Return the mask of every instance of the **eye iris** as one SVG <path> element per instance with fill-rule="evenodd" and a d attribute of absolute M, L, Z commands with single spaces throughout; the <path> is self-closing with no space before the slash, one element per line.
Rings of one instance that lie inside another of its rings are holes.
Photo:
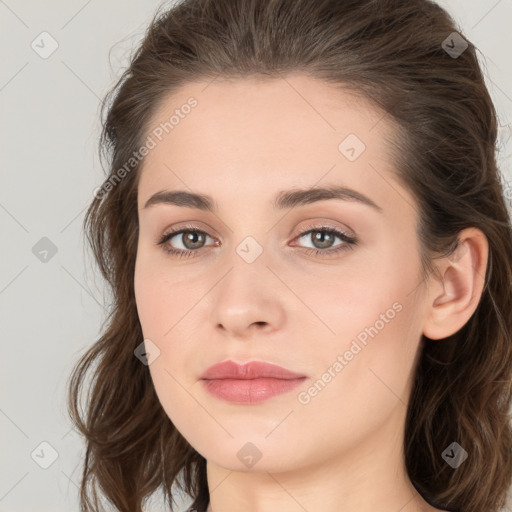
<path fill-rule="evenodd" d="M 320 245 L 319 249 L 320 248 L 327 248 L 331 246 L 333 242 L 334 236 L 333 234 L 325 231 L 313 231 L 311 235 L 314 244 L 315 246 L 318 242 Z M 326 243 L 326 239 L 327 237 L 327 241 Z"/>
<path fill-rule="evenodd" d="M 193 249 L 200 248 L 202 242 L 204 244 L 204 234 L 197 232 L 186 231 L 182 233 L 182 238 L 184 245 L 188 249 Z M 189 245 L 189 241 L 191 244 L 193 245 Z"/>

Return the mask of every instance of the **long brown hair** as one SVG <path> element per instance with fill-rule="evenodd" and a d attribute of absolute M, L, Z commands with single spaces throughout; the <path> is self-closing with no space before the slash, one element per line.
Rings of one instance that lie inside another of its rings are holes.
<path fill-rule="evenodd" d="M 185 0 L 156 13 L 128 68 L 103 101 L 100 153 L 108 169 L 106 179 L 87 211 L 84 229 L 98 265 L 112 292 L 112 305 L 101 336 L 79 360 L 71 375 L 68 406 L 74 423 L 87 442 L 80 494 L 81 511 L 98 510 L 101 494 L 120 511 L 138 512 L 156 490 L 162 489 L 172 511 L 175 491 L 170 489 L 174 483 L 190 494 L 198 511 L 204 510 L 209 499 L 205 459 L 191 447 L 169 420 L 157 397 L 147 368 L 133 354 L 143 338 L 134 298 L 134 269 L 138 238 L 137 183 L 142 160 L 137 152 L 147 138 L 151 117 L 169 94 L 191 81 L 254 75 L 272 79 L 299 72 L 363 95 L 381 109 L 397 131 L 391 145 L 397 177 L 417 201 L 424 275 L 434 271 L 434 259 L 454 250 L 460 230 L 473 226 L 482 230 L 490 244 L 484 291 L 476 311 L 462 329 L 445 340 L 429 340 L 423 336 L 414 385 L 409 402 L 404 443 L 407 473 L 419 493 L 435 507 L 463 512 L 495 512 L 504 506 L 512 475 L 512 439 L 510 411 L 512 396 L 512 230 L 496 160 L 497 117 L 477 60 L 477 51 L 443 9 L 430 0 Z M 454 440 L 469 452 L 469 460 L 453 470 L 440 455 Z M 80 408 L 80 391 L 88 388 L 84 412 Z M 86 377 L 90 371 L 93 379 L 85 387 Z"/>

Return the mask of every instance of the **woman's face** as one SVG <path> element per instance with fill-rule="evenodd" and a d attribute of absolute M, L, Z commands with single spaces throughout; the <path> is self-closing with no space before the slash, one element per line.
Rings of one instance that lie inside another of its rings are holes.
<path fill-rule="evenodd" d="M 323 82 L 297 75 L 265 82 L 248 79 L 194 83 L 169 96 L 153 118 L 138 189 L 139 235 L 135 277 L 136 302 L 150 361 L 149 368 L 159 400 L 170 419 L 185 438 L 207 460 L 230 470 L 281 471 L 337 460 L 367 461 L 377 446 L 399 446 L 403 439 L 402 427 L 421 334 L 426 301 L 421 278 L 415 200 L 392 178 L 392 163 L 387 140 L 391 129 L 382 113 Z M 287 387 L 281 379 L 252 382 L 202 381 L 201 376 L 211 365 L 229 360 L 241 363 L 258 361 L 276 364 L 304 377 Z M 346 187 L 359 197 L 297 194 L 287 201 L 283 197 L 312 188 Z M 201 201 L 154 194 L 179 191 L 209 197 L 212 209 L 201 208 Z M 177 233 L 158 244 L 166 234 L 186 228 L 193 233 Z M 284 393 L 267 394 L 274 383 Z"/>

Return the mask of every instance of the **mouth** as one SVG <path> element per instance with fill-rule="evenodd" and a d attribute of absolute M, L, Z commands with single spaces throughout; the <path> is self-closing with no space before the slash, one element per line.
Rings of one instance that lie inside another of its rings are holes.
<path fill-rule="evenodd" d="M 266 378 L 246 379 L 203 379 L 202 381 L 206 390 L 213 395 L 218 398 L 229 402 L 243 404 L 250 404 L 259 403 L 292 390 L 304 381 L 306 377 L 291 379 Z"/>
<path fill-rule="evenodd" d="M 208 368 L 200 377 L 204 387 L 208 392 L 217 398 L 233 403 L 244 404 L 253 404 L 262 402 L 279 395 L 289 392 L 301 384 L 307 377 L 302 374 L 296 373 L 275 364 L 258 361 L 241 364 L 231 361 L 225 361 Z"/>

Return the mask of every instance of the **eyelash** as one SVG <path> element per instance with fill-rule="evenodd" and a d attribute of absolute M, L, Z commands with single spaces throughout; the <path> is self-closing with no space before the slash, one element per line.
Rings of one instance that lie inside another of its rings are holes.
<path fill-rule="evenodd" d="M 346 250 L 351 249 L 357 244 L 358 240 L 354 237 L 348 235 L 342 231 L 328 226 L 322 226 L 321 225 L 307 228 L 299 233 L 295 238 L 300 238 L 306 234 L 317 231 L 331 234 L 336 236 L 342 240 L 345 244 L 340 244 L 334 249 L 329 249 L 325 250 L 310 248 L 301 248 L 309 255 L 314 255 L 325 254 L 329 255 L 337 254 Z M 161 245 L 163 250 L 170 255 L 178 257 L 191 257 L 193 253 L 199 252 L 200 249 L 194 250 L 184 250 L 171 248 L 165 245 L 173 237 L 178 234 L 182 234 L 186 232 L 200 233 L 209 237 L 208 233 L 198 229 L 194 226 L 184 226 L 179 229 L 164 234 L 156 244 Z"/>

